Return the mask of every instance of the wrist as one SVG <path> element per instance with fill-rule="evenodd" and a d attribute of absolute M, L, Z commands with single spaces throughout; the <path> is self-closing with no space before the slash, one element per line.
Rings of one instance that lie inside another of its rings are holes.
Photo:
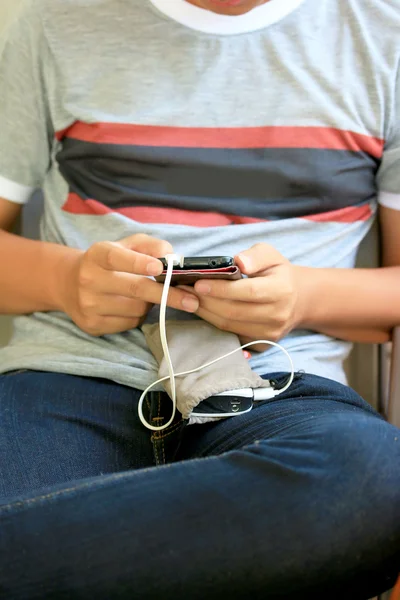
<path fill-rule="evenodd" d="M 294 328 L 298 329 L 303 328 L 311 328 L 311 323 L 317 309 L 316 304 L 316 290 L 315 273 L 316 269 L 294 265 L 292 264 L 296 291 L 297 293 L 297 298 L 294 322 L 295 320 Z"/>
<path fill-rule="evenodd" d="M 54 256 L 55 260 L 52 266 L 52 273 L 50 278 L 49 291 L 49 297 L 53 306 L 52 310 L 68 313 L 68 308 L 69 303 L 68 299 L 73 292 L 76 285 L 76 274 L 79 268 L 79 264 L 84 252 L 80 250 L 62 246 L 58 246 Z"/>

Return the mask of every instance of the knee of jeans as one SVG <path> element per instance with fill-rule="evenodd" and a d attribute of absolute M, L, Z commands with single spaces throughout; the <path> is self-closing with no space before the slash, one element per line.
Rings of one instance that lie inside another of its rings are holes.
<path fill-rule="evenodd" d="M 246 448 L 252 453 L 264 455 L 267 459 L 273 457 L 279 462 L 286 463 L 288 467 L 305 472 L 309 471 L 315 474 L 317 479 L 332 479 L 354 490 L 369 487 L 373 485 L 380 486 L 382 491 L 387 488 L 396 495 L 400 508 L 400 430 L 373 414 L 356 409 L 326 414 L 314 413 L 267 438 L 254 443 Z"/>
<path fill-rule="evenodd" d="M 374 415 L 357 410 L 317 417 L 308 432 L 309 438 L 309 448 L 313 450 L 325 469 L 327 474 L 346 485 L 350 485 L 360 493 L 373 489 L 377 494 L 394 496 L 400 509 L 400 430 Z M 305 435 L 305 431 L 296 433 L 300 438 Z"/>

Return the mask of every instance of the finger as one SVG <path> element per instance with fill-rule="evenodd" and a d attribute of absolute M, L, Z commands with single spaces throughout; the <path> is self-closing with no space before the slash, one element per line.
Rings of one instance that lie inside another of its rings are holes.
<path fill-rule="evenodd" d="M 233 301 L 224 299 L 207 297 L 200 297 L 200 307 L 226 320 L 231 321 L 249 322 L 249 318 L 253 323 L 268 323 L 268 320 L 273 320 L 274 316 L 274 307 L 266 303 L 260 304 L 238 301 Z"/>
<path fill-rule="evenodd" d="M 155 238 L 146 234 L 136 234 L 117 242 L 128 249 L 157 258 L 165 257 L 166 254 L 173 253 L 173 248 L 171 244 L 165 240 Z"/>
<path fill-rule="evenodd" d="M 287 261 L 277 249 L 270 245 L 265 243 L 257 243 L 249 249 L 242 252 L 235 257 L 235 263 L 240 267 L 241 272 L 249 276 L 260 274 Z"/>
<path fill-rule="evenodd" d="M 257 277 L 253 278 L 248 278 L 234 281 L 222 280 L 202 280 L 195 283 L 194 290 L 201 298 L 208 297 L 226 299 L 233 301 L 239 301 L 253 303 L 258 303 L 275 302 L 279 297 L 279 288 L 271 279 L 267 279 L 263 277 Z"/>
<path fill-rule="evenodd" d="M 133 300 L 138 299 L 151 304 L 160 305 L 163 291 L 163 284 L 157 282 L 149 278 L 120 272 L 104 272 L 99 272 L 99 276 L 92 284 L 94 289 L 97 293 L 124 296 Z M 170 288 L 167 303 L 169 307 L 188 312 L 195 312 L 199 306 L 199 301 L 196 295 L 187 293 L 186 291 L 175 288 Z"/>
<path fill-rule="evenodd" d="M 236 321 L 229 321 L 200 307 L 196 314 L 201 318 L 218 328 L 224 331 L 228 331 L 239 336 L 247 336 L 254 340 L 261 339 L 265 339 L 261 333 L 266 331 L 263 323 L 262 327 L 259 323 L 248 323 Z"/>
<path fill-rule="evenodd" d="M 149 275 L 156 276 L 161 274 L 163 270 L 162 262 L 149 255 L 132 250 L 126 248 L 119 243 L 111 242 L 102 242 L 91 247 L 88 252 L 88 256 L 99 266 L 103 269 L 109 271 L 117 271 L 140 275 Z"/>

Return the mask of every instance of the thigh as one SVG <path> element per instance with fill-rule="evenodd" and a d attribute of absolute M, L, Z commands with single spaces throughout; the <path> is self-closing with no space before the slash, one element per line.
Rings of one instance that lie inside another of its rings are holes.
<path fill-rule="evenodd" d="M 220 475 L 218 485 L 223 486 L 225 505 L 212 502 L 212 512 L 220 511 L 220 516 L 246 522 L 251 543 L 267 558 L 265 569 L 274 581 L 272 597 L 303 598 L 369 598 L 393 583 L 400 566 L 400 430 L 389 424 L 350 388 L 322 378 L 305 375 L 297 380 L 289 391 L 273 401 L 261 402 L 251 413 L 212 424 L 186 427 L 179 456 L 183 461 L 220 459 L 225 466 L 226 474 L 234 464 L 235 476 L 228 482 L 225 473 Z M 306 592 L 299 593 L 303 586 L 311 585 Z"/>
<path fill-rule="evenodd" d="M 108 381 L 51 373 L 26 371 L 0 375 L 0 498 L 5 498 L 48 486 L 73 480 L 152 465 L 153 457 L 149 432 L 142 427 L 137 416 L 138 391 Z"/>
<path fill-rule="evenodd" d="M 189 426 L 185 429 L 178 456 L 181 460 L 211 456 L 242 448 L 256 441 L 274 439 L 295 435 L 299 432 L 308 431 L 311 435 L 319 419 L 330 420 L 335 424 L 339 414 L 357 414 L 356 419 L 368 415 L 382 422 L 383 418 L 351 388 L 325 378 L 301 373 L 297 375 L 290 388 L 282 394 L 271 400 L 255 403 L 252 411 L 239 417 L 233 417 L 212 423 Z M 284 385 L 288 377 L 286 373 L 267 375 L 279 387 Z"/>

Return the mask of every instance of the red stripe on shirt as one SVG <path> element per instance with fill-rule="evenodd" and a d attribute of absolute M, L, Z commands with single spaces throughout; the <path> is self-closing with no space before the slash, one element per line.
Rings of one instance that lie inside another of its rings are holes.
<path fill-rule="evenodd" d="M 371 205 L 367 204 L 359 207 L 355 206 L 346 207 L 338 210 L 303 217 L 307 220 L 318 222 L 352 223 L 359 221 L 367 221 L 372 215 Z"/>
<path fill-rule="evenodd" d="M 249 217 L 216 213 L 209 213 L 172 208 L 140 206 L 129 207 L 113 210 L 93 199 L 84 200 L 74 193 L 70 193 L 63 207 L 63 211 L 77 215 L 100 216 L 115 213 L 119 214 L 141 223 L 160 223 L 201 227 L 210 227 L 251 224 L 266 221 L 266 220 Z M 352 223 L 358 221 L 367 221 L 372 215 L 370 204 L 360 207 L 348 207 L 334 211 L 302 217 L 307 220 L 318 222 Z"/>
<path fill-rule="evenodd" d="M 326 127 L 277 127 L 273 126 L 237 128 L 200 128 L 135 125 L 115 123 L 99 123 L 89 124 L 81 122 L 76 122 L 68 128 L 61 131 L 56 134 L 57 139 L 61 140 L 66 137 L 97 144 L 112 144 L 157 147 L 218 148 L 226 149 L 289 148 L 306 148 L 353 151 L 357 152 L 362 151 L 378 158 L 382 156 L 384 144 L 382 139 L 350 131 Z"/>
<path fill-rule="evenodd" d="M 133 220 L 143 223 L 159 223 L 194 226 L 199 227 L 206 227 L 225 226 L 233 223 L 232 219 L 227 215 L 216 213 L 206 213 L 194 211 L 190 211 L 172 208 L 139 206 L 129 207 L 113 210 L 107 207 L 103 204 L 93 199 L 83 200 L 78 195 L 71 193 L 63 207 L 63 211 L 78 215 L 86 215 L 99 216 L 114 213 L 120 214 Z"/>

